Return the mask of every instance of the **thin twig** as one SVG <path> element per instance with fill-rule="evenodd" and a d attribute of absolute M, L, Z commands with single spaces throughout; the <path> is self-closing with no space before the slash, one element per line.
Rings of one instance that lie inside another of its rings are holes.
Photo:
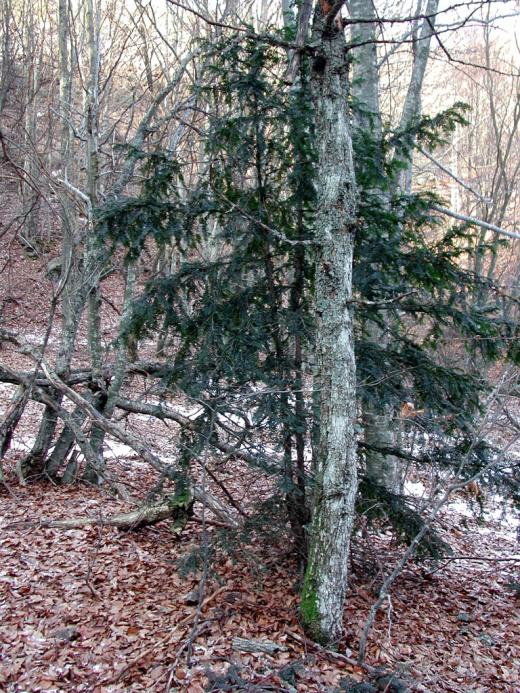
<path fill-rule="evenodd" d="M 316 241 L 311 239 L 295 240 L 290 239 L 281 232 L 274 228 L 265 224 L 257 218 L 251 215 L 238 205 L 234 203 L 215 189 L 212 191 L 225 201 L 230 207 L 238 212 L 242 216 L 280 240 L 292 246 L 304 245 L 305 246 L 316 245 Z"/>
<path fill-rule="evenodd" d="M 493 204 L 493 200 L 482 195 L 467 183 L 461 179 L 428 152 L 419 145 L 415 144 L 416 149 L 439 168 L 449 176 L 462 187 L 472 194 L 487 206 Z"/>

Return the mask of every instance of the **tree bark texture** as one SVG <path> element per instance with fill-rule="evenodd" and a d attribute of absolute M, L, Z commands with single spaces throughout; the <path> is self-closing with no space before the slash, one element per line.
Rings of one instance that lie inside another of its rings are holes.
<path fill-rule="evenodd" d="M 353 322 L 351 310 L 352 266 L 356 212 L 356 192 L 347 97 L 347 60 L 344 34 L 334 25 L 328 27 L 320 5 L 316 9 L 313 32 L 313 42 L 318 44 L 313 66 L 312 82 L 318 159 L 317 184 L 317 203 L 315 225 L 316 257 L 315 297 L 316 333 L 316 366 L 315 381 L 320 403 L 320 424 L 317 450 L 313 513 L 310 534 L 308 563 L 301 596 L 301 613 L 304 626 L 312 637 L 322 643 L 332 643 L 342 636 L 342 620 L 347 581 L 348 560 L 357 486 L 356 449 L 354 426 L 356 415 L 356 385 Z"/>
<path fill-rule="evenodd" d="M 401 116 L 400 130 L 404 131 L 420 119 L 422 107 L 422 91 L 425 73 L 430 51 L 431 40 L 435 33 L 435 28 L 439 3 L 439 0 L 428 0 L 425 12 L 426 17 L 422 20 L 420 28 L 416 28 L 413 35 L 413 42 L 414 56 L 411 75 Z M 412 149 L 414 142 L 410 140 L 408 153 L 410 158 L 409 165 L 402 170 L 399 180 L 399 188 L 407 193 L 411 192 L 412 178 Z"/>
<path fill-rule="evenodd" d="M 359 131 L 369 132 L 374 142 L 374 165 L 383 176 L 383 158 L 382 141 L 383 133 L 379 92 L 379 73 L 376 34 L 376 13 L 372 0 L 351 0 L 349 8 L 352 19 L 374 19 L 373 23 L 363 22 L 353 25 L 351 37 L 354 46 L 353 81 L 352 91 L 358 106 L 353 126 Z M 367 401 L 363 401 L 363 422 L 365 442 L 370 446 L 365 452 L 366 472 L 368 477 L 390 490 L 394 489 L 396 474 L 396 459 L 392 456 L 378 452 L 371 448 L 394 448 L 392 413 L 384 404 L 377 406 Z M 385 348 L 388 346 L 388 336 L 382 328 L 373 322 L 368 322 L 363 326 L 369 340 Z M 378 196 L 383 206 L 387 207 L 390 203 L 388 191 L 380 187 L 371 191 Z"/>

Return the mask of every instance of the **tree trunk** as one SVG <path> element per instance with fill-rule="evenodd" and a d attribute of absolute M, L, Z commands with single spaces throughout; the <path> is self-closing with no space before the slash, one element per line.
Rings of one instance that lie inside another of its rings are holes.
<path fill-rule="evenodd" d="M 399 128 L 403 132 L 417 122 L 421 115 L 422 105 L 422 91 L 426 67 L 430 51 L 431 39 L 435 32 L 439 0 L 428 0 L 425 12 L 425 18 L 421 21 L 420 31 L 415 31 L 413 35 L 413 42 L 414 56 L 412 70 L 401 117 Z M 411 189 L 412 179 L 412 151 L 415 141 L 410 139 L 408 154 L 410 160 L 409 165 L 402 170 L 399 181 L 399 186 L 402 191 L 409 193 Z"/>
<path fill-rule="evenodd" d="M 10 446 L 13 434 L 23 414 L 28 398 L 27 388 L 23 385 L 19 385 L 16 390 L 10 404 L 4 414 L 4 418 L 0 424 L 0 482 L 4 482 L 4 477 L 2 465 L 2 461 Z"/>
<path fill-rule="evenodd" d="M 351 0 L 349 7 L 352 19 L 374 19 L 374 23 L 364 22 L 354 25 L 352 29 L 352 43 L 359 46 L 354 49 L 353 86 L 353 94 L 360 107 L 356 113 L 354 127 L 360 132 L 369 133 L 374 143 L 374 165 L 378 170 L 381 180 L 384 174 L 383 165 L 382 138 L 383 134 L 379 94 L 379 74 L 376 37 L 376 23 L 375 8 L 372 0 Z M 367 444 L 376 448 L 387 448 L 394 447 L 394 441 L 391 410 L 383 404 L 377 406 L 365 400 L 363 404 L 363 416 L 364 438 Z M 370 447 L 365 451 L 366 475 L 389 490 L 394 488 L 396 473 L 396 462 L 395 457 L 377 452 Z M 374 323 L 368 322 L 364 326 L 368 339 L 374 343 L 386 348 L 388 343 L 388 337 L 382 329 Z M 389 204 L 389 194 L 381 185 L 372 190 L 386 208 Z"/>
<path fill-rule="evenodd" d="M 123 308 L 118 339 L 117 353 L 112 380 L 108 389 L 106 401 L 102 409 L 104 415 L 108 420 L 112 417 L 125 375 L 127 362 L 127 345 L 126 330 L 131 317 L 133 293 L 136 276 L 135 262 L 131 262 L 127 268 Z M 103 457 L 103 446 L 105 438 L 105 431 L 94 425 L 91 436 L 91 443 L 99 461 L 95 468 L 87 464 L 84 475 L 85 480 L 96 484 L 100 483 L 104 466 Z"/>
<path fill-rule="evenodd" d="M 60 210 L 62 235 L 61 278 L 59 282 L 63 282 L 62 303 L 62 334 L 56 369 L 61 374 L 66 373 L 70 365 L 77 330 L 81 314 L 78 304 L 78 294 L 77 271 L 73 237 L 73 212 L 68 195 L 64 191 L 60 196 Z M 69 14 L 69 0 L 60 0 L 58 6 L 58 31 L 60 78 L 60 102 L 61 120 L 60 143 L 61 176 L 67 181 L 71 158 L 72 134 L 69 122 L 72 81 L 69 45 L 70 37 Z M 44 411 L 35 442 L 31 451 L 19 465 L 21 476 L 39 475 L 45 471 L 46 458 L 52 442 L 58 420 L 57 413 L 47 406 Z"/>
<path fill-rule="evenodd" d="M 89 336 L 93 366 L 95 372 L 100 362 L 99 335 L 99 299 L 92 293 L 97 291 L 108 257 L 108 249 L 97 241 L 97 235 L 93 233 L 92 207 L 96 200 L 99 186 L 98 138 L 99 26 L 94 9 L 94 3 L 88 0 L 86 17 L 89 53 L 89 78 L 87 84 L 87 109 L 85 123 L 88 132 L 86 169 L 87 173 L 88 195 L 68 181 L 66 166 L 71 164 L 71 132 L 68 118 L 63 119 L 62 125 L 60 155 L 64 163 L 60 182 L 65 190 L 71 193 L 87 207 L 88 227 L 82 250 L 72 231 L 73 225 L 68 217 L 66 194 L 62 195 L 61 203 L 64 235 L 62 255 L 61 291 L 62 331 L 60 348 L 55 367 L 56 372 L 66 376 L 72 359 L 80 319 L 88 300 L 90 304 Z M 150 127 L 163 103 L 176 88 L 195 54 L 190 52 L 181 62 L 179 68 L 172 79 L 156 96 L 140 122 L 131 143 L 130 152 L 110 190 L 109 199 L 117 200 L 131 181 L 140 159 L 138 153 L 144 146 L 148 137 L 154 130 Z M 33 449 L 18 465 L 20 477 L 45 474 L 48 455 L 56 430 L 57 416 L 55 407 L 60 405 L 61 393 L 51 392 L 51 398 L 54 406 L 46 405 Z M 69 15 L 69 0 L 60 0 L 58 7 L 60 63 L 60 94 L 65 114 L 70 115 L 70 96 L 72 84 Z M 89 459 L 94 468 L 101 468 L 89 442 Z"/>
<path fill-rule="evenodd" d="M 352 42 L 359 47 L 354 49 L 353 92 L 356 100 L 361 106 L 356 115 L 355 128 L 370 133 L 375 145 L 375 165 L 379 170 L 380 179 L 384 176 L 382 141 L 383 132 L 379 93 L 379 73 L 376 34 L 376 12 L 372 0 L 351 0 L 349 7 L 352 19 L 373 19 L 374 21 L 355 24 L 352 29 Z M 383 404 L 376 406 L 366 400 L 363 404 L 364 441 L 369 445 L 366 454 L 366 473 L 369 478 L 391 491 L 395 490 L 399 469 L 396 458 L 371 448 L 395 448 L 394 428 L 394 417 L 391 408 Z M 423 20 L 418 34 L 419 20 L 413 33 L 414 57 L 411 74 L 399 127 L 403 130 L 408 129 L 421 115 L 421 93 L 438 4 L 438 0 L 428 0 L 426 14 L 432 16 Z M 399 176 L 398 184 L 389 192 L 388 187 L 379 185 L 370 192 L 377 195 L 384 207 L 389 206 L 391 192 L 397 192 L 400 187 L 410 193 L 412 177 L 412 166 L 411 161 L 413 140 L 409 140 L 410 149 L 403 154 L 411 158 Z M 365 327 L 368 339 L 384 348 L 388 346 L 388 334 L 374 323 L 367 323 Z"/>
<path fill-rule="evenodd" d="M 356 192 L 347 97 L 347 68 L 345 36 L 330 19 L 323 16 L 320 4 L 315 11 L 313 42 L 319 46 L 314 58 L 312 80 L 318 159 L 317 184 L 317 203 L 315 225 L 316 257 L 315 298 L 316 328 L 316 368 L 315 381 L 320 401 L 320 424 L 316 463 L 316 475 L 308 561 L 301 597 L 301 613 L 304 627 L 318 642 L 331 643 L 341 638 L 343 609 L 347 583 L 347 573 L 357 485 L 355 424 L 356 412 L 356 386 L 353 325 L 351 309 L 352 267 L 356 213 Z"/>
<path fill-rule="evenodd" d="M 0 64 L 0 116 L 6 104 L 8 94 L 15 79 L 12 29 L 13 11 L 11 0 L 4 0 L 0 7 L 0 27 L 1 45 L 0 49 L 1 53 Z"/>
<path fill-rule="evenodd" d="M 40 196 L 36 186 L 39 178 L 37 146 L 38 133 L 37 124 L 37 103 L 41 71 L 41 58 L 36 41 L 35 21 L 33 12 L 29 11 L 27 15 L 24 30 L 24 42 L 28 48 L 24 68 L 24 77 L 26 93 L 26 100 L 24 117 L 25 143 L 24 169 L 26 173 L 26 178 L 22 188 L 24 222 L 23 233 L 20 237 L 29 251 L 37 254 L 40 244 L 38 223 L 39 219 Z"/>

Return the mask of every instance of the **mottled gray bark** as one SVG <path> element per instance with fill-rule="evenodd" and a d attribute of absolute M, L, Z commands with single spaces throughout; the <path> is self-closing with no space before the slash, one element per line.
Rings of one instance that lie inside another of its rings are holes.
<path fill-rule="evenodd" d="M 41 59 L 38 53 L 35 38 L 35 31 L 34 14 L 29 10 L 25 18 L 24 35 L 25 52 L 24 75 L 26 99 L 24 118 L 25 144 L 24 169 L 27 173 L 22 188 L 24 223 L 23 234 L 19 234 L 21 239 L 29 250 L 37 252 L 40 241 L 38 237 L 38 227 L 40 200 L 40 195 L 35 185 L 38 185 L 39 173 L 37 147 L 37 102 L 40 85 L 41 69 Z"/>
<path fill-rule="evenodd" d="M 383 177 L 382 123 L 379 94 L 379 73 L 376 38 L 376 18 L 373 0 L 350 0 L 349 5 L 350 14 L 353 19 L 374 19 L 374 23 L 366 22 L 353 25 L 351 37 L 354 46 L 359 45 L 353 51 L 354 60 L 353 71 L 353 94 L 358 104 L 354 125 L 357 130 L 370 133 L 374 145 L 374 164 L 379 170 L 380 176 Z M 371 402 L 363 401 L 363 422 L 365 443 L 377 448 L 388 448 L 394 446 L 394 438 L 392 430 L 392 413 L 382 404 L 378 406 Z M 396 461 L 393 456 L 382 454 L 367 447 L 365 455 L 366 474 L 377 483 L 393 490 L 396 474 Z M 372 342 L 383 348 L 387 348 L 388 338 L 384 330 L 370 321 L 364 325 L 365 336 Z M 370 191 L 378 196 L 383 206 L 389 205 L 389 192 L 380 186 Z"/>
<path fill-rule="evenodd" d="M 60 209 L 62 240 L 60 288 L 61 293 L 62 331 L 59 349 L 55 366 L 58 373 L 65 375 L 69 370 L 85 298 L 83 278 L 81 273 L 82 263 L 77 250 L 76 225 L 77 221 L 68 191 L 62 190 L 60 197 Z M 63 180 L 68 183 L 72 159 L 72 130 L 70 122 L 72 91 L 72 62 L 70 42 L 69 0 L 58 0 L 58 35 L 60 78 L 60 113 L 61 117 L 60 140 L 60 173 Z M 44 411 L 34 446 L 29 454 L 19 466 L 23 474 L 39 474 L 46 471 L 46 459 L 55 433 L 58 417 L 56 412 L 48 405 Z M 53 394 L 59 405 L 60 397 L 59 392 Z M 55 455 L 53 465 L 57 463 Z"/>
<path fill-rule="evenodd" d="M 51 479 L 55 479 L 61 467 L 63 466 L 76 442 L 74 432 L 69 427 L 65 426 L 62 431 L 57 440 L 46 464 L 46 473 Z M 71 419 L 75 422 L 78 427 L 81 427 L 87 416 L 80 409 L 76 409 L 71 415 Z"/>
<path fill-rule="evenodd" d="M 1 462 L 10 446 L 13 434 L 17 426 L 24 411 L 28 398 L 28 392 L 26 386 L 19 385 L 14 394 L 10 404 L 4 414 L 2 422 L 0 424 L 0 482 L 4 482 L 4 476 Z"/>
<path fill-rule="evenodd" d="M 62 302 L 62 333 L 56 368 L 60 374 L 65 374 L 70 366 L 77 330 L 81 314 L 78 310 L 78 301 L 76 281 L 77 275 L 74 252 L 73 223 L 73 214 L 69 197 L 63 192 L 60 196 L 60 208 L 62 239 L 61 270 Z M 61 176 L 67 181 L 71 154 L 71 144 L 72 134 L 69 122 L 71 93 L 71 84 L 69 8 L 69 0 L 59 0 L 58 9 L 58 33 L 60 76 L 60 102 L 61 118 L 60 141 L 60 158 Z M 20 474 L 25 477 L 34 474 L 38 475 L 45 471 L 45 461 L 53 439 L 58 419 L 56 412 L 47 406 L 44 411 L 33 448 L 19 465 Z M 59 393 L 55 393 L 58 403 L 60 399 Z"/>
<path fill-rule="evenodd" d="M 371 135 L 377 143 L 382 141 L 382 127 L 379 94 L 379 70 L 377 56 L 376 29 L 376 18 L 373 0 L 349 0 L 349 9 L 352 19 L 373 19 L 374 23 L 366 22 L 352 25 L 351 39 L 354 46 L 353 53 L 353 95 L 361 107 L 357 112 L 354 127 L 359 128 L 370 128 Z"/>
<path fill-rule="evenodd" d="M 321 642 L 332 643 L 342 636 L 342 621 L 357 482 L 355 433 L 354 426 L 356 415 L 356 386 L 353 323 L 351 309 L 352 266 L 356 212 L 356 193 L 350 125 L 347 103 L 347 73 L 346 48 L 343 32 L 323 16 L 319 5 L 316 10 L 312 40 L 317 46 L 313 67 L 312 81 L 318 156 L 316 217 L 315 221 L 316 259 L 315 298 L 316 332 L 315 344 L 316 356 L 315 384 L 320 394 L 320 425 L 316 461 L 316 474 L 308 562 L 301 598 L 301 613 L 303 624 L 312 637 Z"/>
<path fill-rule="evenodd" d="M 402 131 L 406 131 L 419 121 L 422 114 L 422 93 L 426 68 L 430 53 L 431 40 L 435 33 L 435 29 L 439 4 L 439 0 L 427 0 L 425 11 L 425 16 L 419 23 L 418 19 L 413 34 L 413 61 L 411 73 L 399 126 Z M 408 142 L 408 149 L 399 153 L 400 158 L 407 160 L 407 164 L 402 170 L 395 188 L 392 192 L 400 192 L 410 193 L 412 189 L 413 157 L 413 149 L 415 145 L 415 137 L 409 137 Z M 394 490 L 398 491 L 403 487 L 404 481 L 405 467 L 401 464 L 394 464 Z M 397 433 L 401 433 L 398 428 Z"/>
<path fill-rule="evenodd" d="M 414 55 L 411 75 L 401 116 L 399 128 L 404 131 L 417 122 L 421 115 L 422 107 L 422 91 L 425 73 L 430 51 L 431 40 L 435 32 L 436 16 L 440 0 L 428 0 L 425 12 L 425 17 L 415 31 L 413 35 L 413 41 Z M 408 151 L 403 153 L 408 155 L 410 159 L 409 165 L 402 170 L 399 180 L 399 187 L 406 192 L 410 192 L 412 183 L 412 166 L 411 159 L 414 140 L 410 138 Z"/>
<path fill-rule="evenodd" d="M 16 73 L 14 69 L 15 55 L 13 44 L 12 16 L 13 12 L 12 4 L 11 0 L 4 0 L 0 5 L 0 45 L 1 56 L 0 59 L 0 116 L 6 104 L 8 94 L 15 79 Z"/>
<path fill-rule="evenodd" d="M 62 200 L 63 240 L 61 286 L 61 305 L 63 317 L 61 342 L 55 368 L 60 375 L 66 375 L 69 370 L 80 320 L 89 298 L 99 285 L 108 257 L 107 249 L 98 243 L 92 227 L 92 203 L 90 197 L 69 183 L 65 164 L 70 161 L 70 142 L 71 134 L 67 119 L 63 119 L 61 141 L 63 166 L 61 183 L 67 191 L 72 193 L 86 205 L 89 222 L 89 232 L 85 240 L 85 249 L 81 254 L 72 232 L 72 223 L 67 214 L 67 202 L 64 195 Z M 179 84 L 195 53 L 190 53 L 183 59 L 175 76 L 157 95 L 142 119 L 132 140 L 132 149 L 112 187 L 110 197 L 115 200 L 120 196 L 132 178 L 139 159 L 137 152 L 142 148 L 151 131 L 150 125 L 164 101 Z M 21 478 L 31 475 L 40 475 L 46 472 L 46 460 L 55 434 L 58 417 L 54 408 L 46 405 L 33 449 L 18 465 Z M 60 67 L 63 78 L 60 82 L 60 92 L 62 107 L 70 102 L 71 71 L 70 66 L 68 11 L 69 0 L 60 0 L 58 10 L 59 26 Z M 97 148 L 97 133 L 92 133 L 88 150 L 88 159 L 95 175 L 90 176 L 90 182 L 96 182 Z M 92 71 L 99 70 L 99 55 L 96 48 L 90 55 Z M 90 327 L 96 329 L 95 303 L 91 303 L 91 316 Z M 97 84 L 91 76 L 90 81 L 94 102 L 97 98 Z M 62 395 L 56 391 L 53 395 L 53 401 L 58 404 Z M 90 128 L 97 121 L 89 118 Z M 99 30 L 91 24 L 90 31 Z M 92 13 L 87 21 L 94 20 Z M 95 455 L 90 455 L 90 460 L 95 460 Z M 94 366 L 97 357 L 93 354 Z M 92 329 L 89 336 L 93 340 Z"/>

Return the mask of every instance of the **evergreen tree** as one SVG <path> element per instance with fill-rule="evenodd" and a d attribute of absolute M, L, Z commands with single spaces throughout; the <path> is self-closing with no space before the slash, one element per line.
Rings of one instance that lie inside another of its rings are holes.
<path fill-rule="evenodd" d="M 181 167 L 164 152 L 142 155 L 149 171 L 141 194 L 102 208 L 98 220 L 107 240 L 125 245 L 130 258 L 139 254 L 150 236 L 159 244 L 173 241 L 182 247 L 184 260 L 176 274 L 149 281 L 134 310 L 131 329 L 140 337 L 161 325 L 172 343 L 163 370 L 163 385 L 196 400 L 204 409 L 195 426 L 182 435 L 185 464 L 207 444 L 223 443 L 277 480 L 277 493 L 282 494 L 297 547 L 306 556 L 311 503 L 320 498 L 323 469 L 316 444 L 312 465 L 306 462 L 305 451 L 320 429 L 320 379 L 312 386 L 308 365 L 313 361 L 320 321 L 320 304 L 316 305 L 317 263 L 326 272 L 322 243 L 316 235 L 316 215 L 319 208 L 319 128 L 310 88 L 311 73 L 320 70 L 320 53 L 301 59 L 297 86 L 289 90 L 283 80 L 285 55 L 268 40 L 233 35 L 208 48 L 206 60 L 212 77 L 197 94 L 198 103 L 209 115 L 203 136 L 208 165 L 195 184 L 187 186 Z M 484 359 L 519 358 L 514 346 L 518 326 L 503 318 L 501 290 L 469 269 L 470 229 L 463 227 L 444 228 L 432 212 L 433 196 L 402 192 L 395 183 L 410 153 L 408 142 L 411 136 L 430 146 L 463 121 L 465 109 L 458 105 L 433 118 L 423 117 L 406 131 L 384 132 L 376 144 L 382 157 L 374 157 L 375 143 L 367 129 L 356 132 L 355 159 L 360 196 L 353 273 L 354 292 L 347 309 L 355 308 L 358 399 L 397 409 L 408 400 L 423 412 L 420 424 L 430 435 L 420 458 L 411 455 L 406 435 L 395 448 L 378 452 L 441 466 L 453 466 L 468 478 L 489 462 L 491 451 L 474 440 L 474 422 L 489 384 L 477 374 L 464 372 L 459 354 L 453 351 L 447 364 L 445 347 L 458 338 L 467 350 L 478 350 Z M 376 516 L 392 519 L 400 537 L 409 542 L 421 521 L 400 496 L 364 481 L 360 489 Z M 303 590 L 306 624 L 315 637 L 327 640 L 338 636 L 338 616 L 316 601 L 312 539 L 320 529 L 315 512 L 308 574 Z M 465 299 L 484 285 L 492 300 L 483 309 Z M 441 552 L 447 547 L 430 533 L 422 544 L 427 550 Z M 371 340 L 370 323 L 387 336 L 384 347 Z M 218 245 L 218 252 L 204 258 L 209 243 Z M 373 189 L 390 191 L 384 201 Z M 322 621 L 326 609 L 332 622 Z"/>

